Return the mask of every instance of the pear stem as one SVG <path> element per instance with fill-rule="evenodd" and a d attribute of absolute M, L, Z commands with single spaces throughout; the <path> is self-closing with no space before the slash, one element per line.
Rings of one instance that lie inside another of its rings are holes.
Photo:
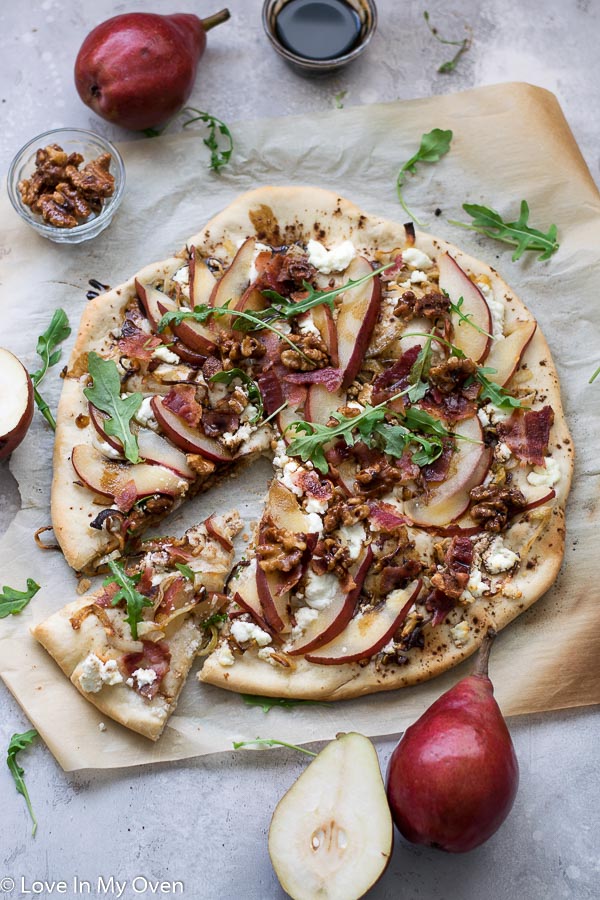
<path fill-rule="evenodd" d="M 481 677 L 488 677 L 488 668 L 491 646 L 496 636 L 496 631 L 490 627 L 487 632 L 480 647 L 473 669 L 472 674 Z"/>
<path fill-rule="evenodd" d="M 230 11 L 226 8 L 202 20 L 202 25 L 205 31 L 208 31 L 214 27 L 226 21 L 230 18 Z"/>

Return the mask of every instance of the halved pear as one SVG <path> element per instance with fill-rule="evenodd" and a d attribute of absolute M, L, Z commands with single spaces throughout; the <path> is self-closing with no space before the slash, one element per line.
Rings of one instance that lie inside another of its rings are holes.
<path fill-rule="evenodd" d="M 283 889 L 295 900 L 358 900 L 378 881 L 388 864 L 393 847 L 393 825 L 375 749 L 367 738 L 357 733 L 341 734 L 319 753 L 279 802 L 271 820 L 268 843 L 272 864 Z"/>
<path fill-rule="evenodd" d="M 0 349 L 0 459 L 6 458 L 18 445 L 24 437 L 31 423 L 34 410 L 34 392 L 31 378 L 19 359 L 6 349 Z"/>

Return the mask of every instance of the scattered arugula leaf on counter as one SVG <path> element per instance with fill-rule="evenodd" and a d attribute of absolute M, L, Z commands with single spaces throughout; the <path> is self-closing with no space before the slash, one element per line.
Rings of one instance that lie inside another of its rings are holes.
<path fill-rule="evenodd" d="M 209 380 L 214 383 L 224 383 L 228 385 L 237 378 L 241 380 L 246 389 L 246 391 L 249 401 L 257 408 L 257 412 L 254 417 L 250 420 L 250 424 L 256 424 L 261 418 L 263 411 L 263 403 L 262 396 L 257 383 L 245 372 L 237 367 L 227 371 L 223 370 L 214 374 Z"/>
<path fill-rule="evenodd" d="M 336 108 L 341 109 L 344 107 L 343 99 L 347 96 L 348 92 L 347 90 L 342 90 L 334 95 L 334 104 Z"/>
<path fill-rule="evenodd" d="M 210 162 L 209 166 L 213 171 L 218 172 L 230 161 L 234 145 L 232 136 L 228 127 L 223 121 L 207 112 L 191 107 L 185 107 L 181 112 L 193 114 L 193 117 L 183 123 L 184 128 L 196 122 L 200 121 L 208 126 L 208 136 L 202 140 L 210 152 Z M 220 136 L 224 139 L 222 142 Z"/>
<path fill-rule="evenodd" d="M 126 602 L 127 615 L 124 620 L 130 625 L 132 638 L 138 641 L 138 632 L 137 627 L 142 618 L 142 611 L 144 607 L 153 606 L 153 601 L 137 591 L 136 586 L 140 580 L 141 574 L 130 576 L 126 573 L 122 564 L 113 560 L 108 560 L 108 566 L 112 574 L 103 580 L 103 587 L 113 583 L 119 585 L 119 590 L 112 599 L 113 607 L 123 600 Z"/>
<path fill-rule="evenodd" d="M 508 244 L 516 248 L 512 257 L 513 262 L 519 260 L 525 251 L 541 251 L 540 261 L 546 260 L 560 248 L 557 239 L 557 226 L 553 223 L 546 233 L 531 227 L 528 224 L 530 210 L 527 202 L 522 199 L 519 218 L 514 222 L 505 222 L 499 213 L 493 209 L 481 205 L 464 203 L 462 208 L 473 218 L 473 222 L 469 224 L 454 220 L 448 220 L 453 224 L 466 229 L 475 231 Z"/>
<path fill-rule="evenodd" d="M 66 313 L 60 307 L 54 313 L 49 326 L 43 334 L 39 336 L 37 343 L 36 350 L 42 361 L 42 365 L 37 371 L 30 373 L 34 388 L 34 398 L 38 408 L 52 429 L 56 430 L 56 423 L 47 403 L 40 394 L 37 388 L 44 378 L 49 368 L 57 364 L 60 359 L 62 351 L 59 346 L 70 335 L 71 331 Z"/>
<path fill-rule="evenodd" d="M 182 563 L 175 563 L 175 566 L 182 575 L 189 581 L 193 584 L 195 581 L 195 574 L 188 564 Z"/>
<path fill-rule="evenodd" d="M 24 798 L 33 824 L 32 835 L 35 836 L 37 829 L 37 821 L 31 803 L 27 788 L 24 779 L 24 769 L 18 763 L 16 758 L 18 753 L 28 747 L 35 739 L 38 735 L 37 730 L 33 729 L 26 732 L 13 734 L 10 740 L 7 753 L 7 764 L 15 783 L 16 789 Z"/>
<path fill-rule="evenodd" d="M 233 742 L 233 748 L 237 750 L 238 749 L 253 745 L 257 745 L 265 747 L 281 746 L 290 749 L 296 750 L 305 754 L 314 757 L 318 754 L 314 752 L 302 747 L 274 739 L 262 739 L 258 738 L 255 740 Z"/>
<path fill-rule="evenodd" d="M 242 694 L 242 699 L 246 705 L 260 707 L 264 713 L 268 713 L 272 708 L 279 708 L 290 709 L 299 706 L 313 705 L 322 706 L 327 704 L 320 701 L 283 698 L 276 698 L 246 694 Z"/>
<path fill-rule="evenodd" d="M 590 378 L 588 384 L 592 384 L 600 374 L 600 367 L 598 367 L 595 371 Z"/>
<path fill-rule="evenodd" d="M 436 128 L 430 132 L 422 135 L 421 143 L 417 151 L 399 170 L 396 180 L 396 189 L 399 201 L 405 212 L 418 224 L 422 224 L 407 206 L 404 200 L 402 190 L 406 174 L 409 172 L 414 174 L 417 164 L 422 162 L 435 163 L 448 153 L 453 136 L 453 131 Z"/>
<path fill-rule="evenodd" d="M 20 591 L 5 585 L 1 594 L 0 592 L 0 619 L 12 614 L 13 615 L 20 613 L 40 589 L 40 586 L 33 579 L 27 578 L 27 591 Z"/>
<path fill-rule="evenodd" d="M 84 389 L 84 395 L 96 408 L 108 414 L 109 418 L 104 421 L 103 427 L 108 435 L 118 438 L 122 444 L 125 457 L 134 464 L 140 461 L 137 439 L 130 429 L 131 420 L 139 409 L 142 402 L 142 395 L 136 391 L 124 399 L 121 398 L 121 382 L 115 361 L 104 359 L 93 351 L 88 354 L 88 371 L 93 380 L 93 386 Z"/>
<path fill-rule="evenodd" d="M 440 36 L 437 28 L 431 25 L 429 14 L 426 10 L 423 14 L 425 21 L 431 33 L 437 41 L 443 44 L 451 46 L 455 46 L 459 48 L 455 55 L 452 59 L 441 64 L 437 70 L 438 73 L 449 74 L 455 70 L 458 62 L 464 53 L 470 49 L 472 38 L 470 31 L 467 25 L 469 33 L 463 40 L 453 41 L 444 39 Z"/>

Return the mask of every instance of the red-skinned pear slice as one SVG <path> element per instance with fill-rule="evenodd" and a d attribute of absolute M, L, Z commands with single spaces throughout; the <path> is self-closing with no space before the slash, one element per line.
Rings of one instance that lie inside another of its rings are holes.
<path fill-rule="evenodd" d="M 380 309 L 381 301 L 381 285 L 378 275 L 357 287 L 346 291 L 341 297 L 342 301 L 338 313 L 336 324 L 338 352 L 338 366 L 343 372 L 342 388 L 346 389 L 354 380 L 361 367 Z M 357 280 L 369 274 L 373 271 L 369 262 L 363 257 L 358 256 L 352 261 L 345 274 L 347 280 Z"/>
<path fill-rule="evenodd" d="M 216 279 L 205 263 L 197 248 L 193 247 L 191 253 L 189 264 L 189 276 L 190 304 L 192 308 L 197 305 L 205 305 L 209 304 L 210 298 L 216 284 Z"/>
<path fill-rule="evenodd" d="M 306 655 L 306 659 L 314 663 L 324 665 L 333 665 L 353 662 L 368 658 L 378 652 L 390 639 L 406 617 L 420 590 L 422 582 L 416 579 L 405 588 L 393 591 L 377 606 L 363 613 L 359 613 L 334 640 L 323 646 L 315 653 Z"/>
<path fill-rule="evenodd" d="M 294 900 L 358 900 L 376 883 L 385 870 L 391 856 L 393 843 L 393 825 L 375 749 L 367 738 L 357 733 L 340 734 L 319 753 L 279 802 L 274 812 L 269 830 L 268 845 L 272 864 L 283 889 Z"/>
<path fill-rule="evenodd" d="M 157 327 L 160 320 L 165 312 L 178 309 L 177 303 L 169 298 L 167 295 L 150 285 L 144 284 L 136 279 L 135 284 L 137 295 L 141 302 L 147 317 L 152 327 L 153 331 L 157 332 Z M 159 304 L 163 307 L 162 311 Z"/>
<path fill-rule="evenodd" d="M 174 496 L 181 493 L 184 485 L 180 476 L 173 471 L 162 466 L 143 463 L 133 465 L 123 462 L 109 461 L 92 446 L 83 444 L 74 446 L 72 453 L 72 463 L 77 475 L 84 485 L 97 494 L 112 497 L 119 494 L 128 482 L 134 481 L 137 499 L 156 494 Z"/>
<path fill-rule="evenodd" d="M 187 463 L 186 455 L 163 437 L 146 428 L 141 428 L 137 434 L 139 454 L 143 459 L 149 463 L 161 465 L 173 470 L 177 474 L 189 480 L 193 480 L 195 476 L 194 472 Z"/>
<path fill-rule="evenodd" d="M 229 462 L 233 457 L 215 440 L 206 436 L 197 429 L 192 427 L 181 418 L 164 406 L 162 398 L 155 396 L 151 402 L 154 414 L 160 427 L 176 446 L 187 452 L 197 453 L 214 462 Z"/>
<path fill-rule="evenodd" d="M 474 416 L 457 424 L 453 432 L 467 439 L 456 439 L 456 447 L 447 478 L 426 497 L 422 495 L 405 503 L 404 512 L 414 524 L 424 527 L 433 526 L 446 526 L 458 519 L 468 508 L 470 501 L 469 491 L 483 481 L 491 463 L 492 451 L 483 444 L 483 432 L 478 418 Z"/>
<path fill-rule="evenodd" d="M 519 365 L 520 361 L 536 330 L 537 325 L 534 320 L 518 321 L 513 331 L 502 340 L 494 341 L 485 362 L 486 367 L 494 368 L 496 372 L 486 374 L 489 380 L 501 386 L 505 386 L 510 380 Z"/>
<path fill-rule="evenodd" d="M 250 274 L 255 253 L 256 239 L 252 237 L 245 240 L 237 252 L 231 264 L 221 279 L 216 283 L 210 298 L 210 305 L 214 307 L 221 307 L 230 300 L 229 308 L 233 310 L 237 306 L 250 283 Z"/>
<path fill-rule="evenodd" d="M 244 611 L 248 612 L 259 626 L 265 630 L 270 631 L 270 628 L 266 621 L 258 592 L 256 573 L 257 569 L 257 563 L 254 559 L 250 565 L 241 568 L 238 575 L 229 582 L 229 589 L 234 592 L 233 600 L 240 605 Z"/>
<path fill-rule="evenodd" d="M 352 619 L 360 592 L 373 558 L 371 547 L 367 546 L 356 571 L 352 573 L 356 587 L 345 595 L 341 590 L 328 607 L 320 611 L 316 619 L 309 623 L 301 637 L 296 640 L 287 652 L 291 655 L 305 654 L 318 648 L 331 641 L 344 630 Z"/>
<path fill-rule="evenodd" d="M 236 305 L 237 310 L 250 312 L 254 310 L 261 310 L 266 308 L 267 304 L 267 300 L 261 292 L 252 283 L 245 291 Z"/>
<path fill-rule="evenodd" d="M 455 313 L 451 313 L 451 320 L 454 327 L 453 343 L 475 362 L 479 363 L 486 359 L 491 343 L 492 319 L 489 308 L 481 291 L 471 280 L 450 254 L 444 253 L 438 259 L 440 289 L 446 292 L 453 303 L 457 305 L 462 297 L 463 302 L 460 308 L 463 315 L 470 317 L 470 321 L 476 328 L 461 320 Z"/>
<path fill-rule="evenodd" d="M 189 348 L 205 356 L 211 355 L 216 348 L 214 338 L 214 334 L 204 325 L 191 319 L 183 320 L 179 325 L 171 324 L 169 327 L 175 336 Z M 160 315 L 164 315 L 171 307 L 167 306 L 161 299 L 157 303 Z"/>
<path fill-rule="evenodd" d="M 305 408 L 305 417 L 307 421 L 314 422 L 319 424 L 326 425 L 332 414 L 345 405 L 345 393 L 339 392 L 330 392 L 323 384 L 314 384 L 309 387 Z"/>
<path fill-rule="evenodd" d="M 92 403 L 88 403 L 88 409 L 91 421 L 100 438 L 112 448 L 121 453 L 122 451 L 122 445 L 118 438 L 110 435 L 104 430 L 103 425 L 105 421 L 109 416 L 96 408 Z"/>
<path fill-rule="evenodd" d="M 289 610 L 290 591 L 278 595 L 277 590 L 280 584 L 280 577 L 275 573 L 265 573 L 258 563 L 256 569 L 256 587 L 264 617 L 270 629 L 278 633 L 289 633 L 292 627 Z"/>
<path fill-rule="evenodd" d="M 31 423 L 34 411 L 34 397 L 33 384 L 28 373 L 18 358 L 9 351 L 4 349 L 0 349 L 0 459 L 6 458 L 22 441 Z"/>
<path fill-rule="evenodd" d="M 314 323 L 321 335 L 322 340 L 326 344 L 331 361 L 331 366 L 337 369 L 339 361 L 337 332 L 332 312 L 326 305 L 321 305 L 313 308 L 311 312 Z"/>

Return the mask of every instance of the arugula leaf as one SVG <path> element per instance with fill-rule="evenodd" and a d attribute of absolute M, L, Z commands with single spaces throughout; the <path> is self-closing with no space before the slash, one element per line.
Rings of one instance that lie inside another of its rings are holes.
<path fill-rule="evenodd" d="M 423 162 L 432 163 L 439 161 L 449 150 L 453 135 L 453 131 L 436 128 L 422 136 L 421 143 L 417 151 L 399 170 L 396 180 L 396 189 L 399 201 L 405 212 L 418 224 L 422 224 L 407 206 L 403 198 L 402 189 L 407 171 L 414 174 L 417 163 Z"/>
<path fill-rule="evenodd" d="M 207 112 L 191 107 L 185 107 L 182 112 L 195 114 L 194 116 L 183 123 L 183 129 L 199 120 L 208 126 L 208 136 L 202 140 L 210 151 L 210 162 L 209 167 L 218 173 L 229 161 L 234 147 L 233 138 L 227 125 L 221 120 Z M 218 134 L 224 138 L 222 143 Z M 224 143 L 224 147 L 220 144 Z"/>
<path fill-rule="evenodd" d="M 250 421 L 251 425 L 257 423 L 263 414 L 263 403 L 262 396 L 257 383 L 245 372 L 237 367 L 227 371 L 223 370 L 214 374 L 210 379 L 211 382 L 230 384 L 236 378 L 240 379 L 245 386 L 249 401 L 257 408 L 257 413 Z"/>
<path fill-rule="evenodd" d="M 209 617 L 201 623 L 203 628 L 207 629 L 212 626 L 217 626 L 229 620 L 229 616 L 225 613 L 215 613 Z"/>
<path fill-rule="evenodd" d="M 42 362 L 41 367 L 31 374 L 34 390 L 34 398 L 38 408 L 50 426 L 55 430 L 56 423 L 48 405 L 37 389 L 48 369 L 58 363 L 62 352 L 58 345 L 68 338 L 71 332 L 66 313 L 60 308 L 54 312 L 50 324 L 44 333 L 38 337 L 36 351 Z"/>
<path fill-rule="evenodd" d="M 479 368 L 475 376 L 482 386 L 482 390 L 478 399 L 489 401 L 497 407 L 507 409 L 522 408 L 526 408 L 519 398 L 514 397 L 502 387 L 489 380 L 486 376 L 486 374 L 494 373 L 498 370 L 487 367 Z"/>
<path fill-rule="evenodd" d="M 449 220 L 451 224 L 481 233 L 515 247 L 512 260 L 517 262 L 526 250 L 537 251 L 542 251 L 538 259 L 542 261 L 547 259 L 558 250 L 560 245 L 557 240 L 557 228 L 555 224 L 551 225 L 547 233 L 543 232 L 528 225 L 529 213 L 529 207 L 526 201 L 522 199 L 519 218 L 514 222 L 505 222 L 499 213 L 493 209 L 481 205 L 464 203 L 463 208 L 473 219 L 473 223 L 469 224 L 453 220 Z"/>
<path fill-rule="evenodd" d="M 142 618 L 142 611 L 144 607 L 149 607 L 153 605 L 152 601 L 137 591 L 136 586 L 140 580 L 141 574 L 130 576 L 125 572 L 123 565 L 113 560 L 108 560 L 108 566 L 112 574 L 103 581 L 103 587 L 115 582 L 120 588 L 112 600 L 113 607 L 124 599 L 126 603 L 127 615 L 124 620 L 130 625 L 133 640 L 138 640 L 138 632 L 137 627 Z"/>
<path fill-rule="evenodd" d="M 435 37 L 438 42 L 447 45 L 460 47 L 453 58 L 441 64 L 438 69 L 438 73 L 447 74 L 451 73 L 456 67 L 459 60 L 464 53 L 470 49 L 471 43 L 471 37 L 470 33 L 464 40 L 454 41 L 441 38 L 437 29 L 431 25 L 429 14 L 426 10 L 423 15 L 431 34 Z"/>
<path fill-rule="evenodd" d="M 130 423 L 142 403 L 142 395 L 136 392 L 121 400 L 121 382 L 115 361 L 104 359 L 93 351 L 88 354 L 88 370 L 93 380 L 93 386 L 84 389 L 84 395 L 94 406 L 110 416 L 103 424 L 106 433 L 119 439 L 122 444 L 125 457 L 134 464 L 140 461 L 137 439 L 130 429 Z"/>
<path fill-rule="evenodd" d="M 600 367 L 598 367 L 595 371 L 590 378 L 588 384 L 592 384 L 600 374 Z"/>
<path fill-rule="evenodd" d="M 263 739 L 257 738 L 256 740 L 232 742 L 234 749 L 244 748 L 250 745 L 258 745 L 266 747 L 280 746 L 296 750 L 312 757 L 316 757 L 317 753 L 310 751 L 305 748 L 274 739 Z"/>
<path fill-rule="evenodd" d="M 188 564 L 182 563 L 175 563 L 175 566 L 178 570 L 186 579 L 192 583 L 196 582 L 195 581 L 195 574 Z"/>
<path fill-rule="evenodd" d="M 429 387 L 427 380 L 431 359 L 431 349 L 432 337 L 430 336 L 420 351 L 409 373 L 408 380 L 411 386 L 408 392 L 408 397 L 411 403 L 415 403 L 422 399 Z"/>
<path fill-rule="evenodd" d="M 26 732 L 13 734 L 10 740 L 7 753 L 7 764 L 15 783 L 16 789 L 24 798 L 33 824 L 32 835 L 35 836 L 37 829 L 37 821 L 31 803 L 27 788 L 24 779 L 24 770 L 18 763 L 16 757 L 19 752 L 27 748 L 34 740 L 38 735 L 37 730 L 33 729 Z"/>
<path fill-rule="evenodd" d="M 27 578 L 27 591 L 19 591 L 8 586 L 3 586 L 3 591 L 0 595 L 0 619 L 6 617 L 11 614 L 14 615 L 19 613 L 25 608 L 36 593 L 40 590 L 40 586 L 33 579 Z"/>
<path fill-rule="evenodd" d="M 474 322 L 472 320 L 473 313 L 462 313 L 462 307 L 465 299 L 461 296 L 458 300 L 456 304 L 451 301 L 449 303 L 450 310 L 456 314 L 459 319 L 459 328 L 463 323 L 469 325 L 477 331 L 491 339 L 494 339 L 494 336 L 483 329 Z M 448 296 L 445 291 L 446 296 Z"/>
<path fill-rule="evenodd" d="M 318 701 L 310 700 L 298 700 L 286 698 L 275 698 L 245 694 L 241 694 L 242 698 L 245 704 L 249 706 L 256 706 L 260 707 L 264 713 L 268 713 L 272 708 L 279 708 L 290 709 L 302 705 L 317 705 L 322 706 L 327 704 Z"/>
<path fill-rule="evenodd" d="M 336 108 L 341 109 L 344 107 L 343 101 L 346 96 L 349 92 L 346 90 L 342 90 L 334 95 L 334 103 Z"/>

